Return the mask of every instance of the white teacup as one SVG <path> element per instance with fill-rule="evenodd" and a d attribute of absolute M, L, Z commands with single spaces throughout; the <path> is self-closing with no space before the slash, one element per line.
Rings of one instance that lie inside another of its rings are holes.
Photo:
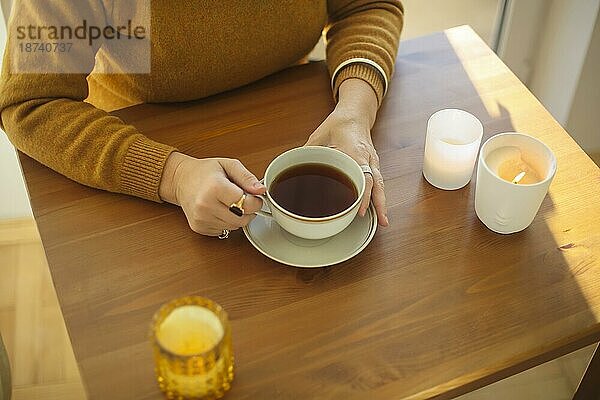
<path fill-rule="evenodd" d="M 316 146 L 306 146 L 292 149 L 281 154 L 272 161 L 267 168 L 264 178 L 264 183 L 267 188 L 266 196 L 260 196 L 263 200 L 263 209 L 258 214 L 265 217 L 272 218 L 286 231 L 296 236 L 307 239 L 323 239 L 336 235 L 345 229 L 354 219 L 358 212 L 365 188 L 365 176 L 359 165 L 349 156 L 342 152 L 328 147 Z M 269 191 L 270 186 L 278 175 L 293 166 L 307 163 L 328 165 L 342 171 L 355 185 L 358 195 L 356 200 L 346 209 L 334 215 L 323 217 L 308 217 L 296 214 L 284 208 L 275 201 Z"/>

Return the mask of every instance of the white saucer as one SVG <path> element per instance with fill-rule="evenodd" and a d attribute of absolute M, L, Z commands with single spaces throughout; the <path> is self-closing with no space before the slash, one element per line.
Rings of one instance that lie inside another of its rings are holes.
<path fill-rule="evenodd" d="M 244 233 L 252 245 L 264 255 L 280 263 L 296 267 L 312 268 L 330 266 L 347 260 L 358 254 L 370 243 L 377 229 L 377 217 L 375 211 L 371 205 L 364 217 L 357 216 L 345 230 L 330 238 L 315 240 L 303 239 L 290 234 L 281 228 L 273 219 L 258 215 L 249 225 L 243 228 Z"/>

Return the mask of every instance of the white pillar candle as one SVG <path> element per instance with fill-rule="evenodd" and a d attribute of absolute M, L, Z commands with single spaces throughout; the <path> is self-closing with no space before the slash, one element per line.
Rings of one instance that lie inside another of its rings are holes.
<path fill-rule="evenodd" d="M 483 132 L 483 127 L 480 121 L 470 113 L 456 109 L 444 109 L 433 114 L 428 121 L 423 166 L 423 175 L 433 186 L 446 190 L 453 190 L 461 188 L 468 184 L 472 175 Z"/>
<path fill-rule="evenodd" d="M 482 147 L 478 163 L 475 202 L 476 215 L 488 228 L 497 233 L 508 234 L 520 231 L 528 227 L 534 219 L 545 196 L 556 171 L 556 159 L 553 153 L 544 143 L 530 136 L 518 133 L 501 133 L 487 140 Z"/>

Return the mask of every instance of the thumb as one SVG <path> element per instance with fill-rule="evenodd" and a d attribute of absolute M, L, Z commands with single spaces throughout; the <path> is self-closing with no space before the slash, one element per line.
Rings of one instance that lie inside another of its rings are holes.
<path fill-rule="evenodd" d="M 221 159 L 219 162 L 230 180 L 241 188 L 246 192 L 252 194 L 264 194 L 266 191 L 266 187 L 249 171 L 245 167 L 238 159 Z"/>

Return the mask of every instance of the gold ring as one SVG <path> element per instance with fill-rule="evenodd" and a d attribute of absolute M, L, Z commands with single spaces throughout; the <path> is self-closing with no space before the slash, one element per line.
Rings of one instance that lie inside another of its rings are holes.
<path fill-rule="evenodd" d="M 246 196 L 245 192 L 240 199 L 237 202 L 233 203 L 229 206 L 229 210 L 234 214 L 240 217 L 244 215 L 244 211 L 243 204 L 245 200 Z"/>

